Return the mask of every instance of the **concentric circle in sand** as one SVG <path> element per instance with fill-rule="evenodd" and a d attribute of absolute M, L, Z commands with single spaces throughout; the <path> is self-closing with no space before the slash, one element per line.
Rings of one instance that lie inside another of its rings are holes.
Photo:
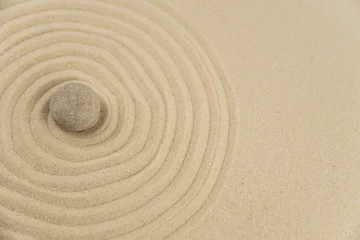
<path fill-rule="evenodd" d="M 226 76 L 204 43 L 164 5 L 147 1 L 119 1 L 71 0 L 60 1 L 39 0 L 35 1 L 17 1 L 15 5 L 3 6 L 0 12 L 0 170 L 0 211 L 1 215 L 0 232 L 9 239 L 132 239 L 163 239 L 196 223 L 203 214 L 209 210 L 221 186 L 222 179 L 231 159 L 236 139 L 235 109 L 231 92 Z M 80 133 L 67 132 L 59 128 L 49 115 L 48 107 L 51 96 L 62 86 L 72 82 L 80 82 L 92 88 L 100 97 L 102 110 L 100 120 L 93 128 Z"/>

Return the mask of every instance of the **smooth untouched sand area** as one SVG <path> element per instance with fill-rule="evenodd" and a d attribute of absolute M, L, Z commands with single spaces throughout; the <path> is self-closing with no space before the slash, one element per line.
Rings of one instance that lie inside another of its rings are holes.
<path fill-rule="evenodd" d="M 202 240 L 256 240 L 289 239 L 360 240 L 360 2 L 348 0 L 281 0 L 277 1 L 255 0 L 167 0 L 63 0 L 0 0 L 0 239 L 125 240 L 143 239 Z M 88 130 L 80 132 L 65 132 L 49 115 L 49 102 L 54 93 L 67 84 L 78 82 L 88 85 L 100 99 L 101 110 L 98 122 Z"/>

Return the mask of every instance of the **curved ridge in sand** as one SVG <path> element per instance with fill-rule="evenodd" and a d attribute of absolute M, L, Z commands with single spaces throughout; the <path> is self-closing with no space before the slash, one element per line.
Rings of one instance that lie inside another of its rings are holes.
<path fill-rule="evenodd" d="M 95 1 L 91 0 L 59 1 L 40 0 L 36 1 L 24 1 L 1 10 L 0 47 L 0 174 L 0 211 L 1 215 L 0 232 L 10 239 L 142 239 L 162 239 L 177 231 L 195 223 L 202 212 L 206 213 L 216 196 L 234 150 L 236 134 L 235 109 L 231 92 L 225 75 L 209 51 L 194 33 L 190 33 L 165 6 L 146 1 Z M 95 90 L 101 99 L 102 109 L 100 122 L 91 129 L 81 133 L 63 132 L 49 116 L 48 107 L 50 96 L 60 87 L 69 82 L 82 82 Z"/>

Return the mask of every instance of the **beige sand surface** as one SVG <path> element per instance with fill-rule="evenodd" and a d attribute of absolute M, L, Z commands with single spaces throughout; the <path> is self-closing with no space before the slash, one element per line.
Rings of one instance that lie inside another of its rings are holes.
<path fill-rule="evenodd" d="M 275 1 L 255 0 L 145 0 L 61 0 L 0 0 L 0 239 L 63 239 L 70 240 L 113 239 L 124 240 L 147 239 L 202 240 L 323 239 L 358 240 L 360 236 L 360 2 L 347 0 L 281 0 Z M 49 116 L 48 104 L 52 94 L 68 82 L 84 82 L 100 96 L 102 110 L 99 123 L 89 131 L 78 133 L 63 131 Z"/>

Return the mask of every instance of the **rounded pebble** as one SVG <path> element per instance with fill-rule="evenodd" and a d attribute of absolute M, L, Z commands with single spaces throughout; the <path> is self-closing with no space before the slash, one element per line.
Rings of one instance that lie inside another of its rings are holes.
<path fill-rule="evenodd" d="M 64 86 L 57 91 L 51 98 L 49 108 L 50 114 L 54 121 L 63 129 L 68 131 L 72 131 L 76 132 L 81 131 L 88 129 L 92 127 L 98 122 L 100 115 L 100 100 L 96 93 L 89 87 L 87 85 L 78 83 L 71 83 Z"/>

